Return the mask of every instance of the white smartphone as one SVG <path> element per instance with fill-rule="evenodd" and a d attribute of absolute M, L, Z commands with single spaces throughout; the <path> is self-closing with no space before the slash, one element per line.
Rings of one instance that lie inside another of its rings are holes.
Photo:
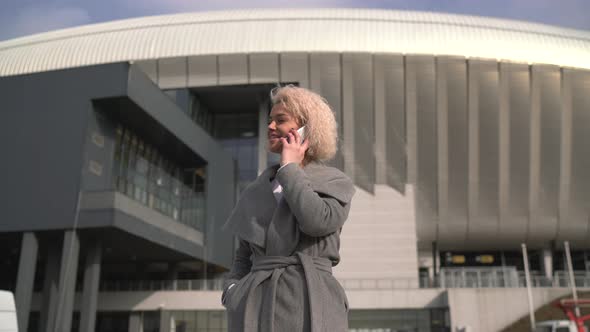
<path fill-rule="evenodd" d="M 302 143 L 305 139 L 305 126 L 300 127 L 297 131 L 299 134 L 302 140 Z"/>

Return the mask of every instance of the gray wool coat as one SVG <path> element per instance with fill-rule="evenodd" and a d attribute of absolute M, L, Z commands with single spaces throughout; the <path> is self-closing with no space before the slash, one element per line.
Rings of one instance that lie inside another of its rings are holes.
<path fill-rule="evenodd" d="M 339 263 L 340 231 L 349 213 L 351 200 L 355 191 L 354 186 L 347 176 L 335 168 L 314 161 L 302 168 L 295 164 L 289 164 L 278 171 L 278 165 L 269 168 L 245 189 L 225 226 L 240 239 L 233 265 L 224 283 L 222 302 L 227 309 L 228 331 L 292 331 L 331 332 L 348 331 L 347 315 L 348 303 L 344 290 L 331 273 L 331 268 Z M 278 204 L 272 192 L 271 181 L 275 176 L 283 188 L 283 197 Z M 228 289 L 232 282 L 236 284 Z"/>

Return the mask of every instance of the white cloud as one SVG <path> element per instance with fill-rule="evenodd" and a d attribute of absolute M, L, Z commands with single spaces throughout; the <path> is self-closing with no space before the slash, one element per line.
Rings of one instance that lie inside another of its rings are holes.
<path fill-rule="evenodd" d="M 6 39 L 48 31 L 90 23 L 91 19 L 87 10 L 75 7 L 53 7 L 45 5 L 38 5 L 24 8 L 15 15 L 10 17 L 2 17 L 0 25 L 0 39 Z"/>

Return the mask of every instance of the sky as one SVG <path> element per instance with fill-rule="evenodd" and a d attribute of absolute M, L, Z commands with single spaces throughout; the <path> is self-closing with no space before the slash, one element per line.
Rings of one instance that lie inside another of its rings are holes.
<path fill-rule="evenodd" d="M 4 40 L 52 30 L 88 24 L 136 17 L 199 11 L 253 8 L 367 8 L 429 11 L 473 15 L 522 20 L 590 31 L 590 0 L 289 0 L 217 0 L 213 1 L 199 0 L 3 0 L 0 4 L 0 40 Z"/>

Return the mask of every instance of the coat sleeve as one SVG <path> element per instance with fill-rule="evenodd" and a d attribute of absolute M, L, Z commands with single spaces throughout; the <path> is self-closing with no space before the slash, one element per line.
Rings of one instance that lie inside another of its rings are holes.
<path fill-rule="evenodd" d="M 342 227 L 348 216 L 350 208 L 350 199 L 354 192 L 354 186 L 348 177 L 342 175 L 324 179 L 328 183 L 323 187 L 332 188 L 324 192 L 316 192 L 304 171 L 297 164 L 288 164 L 277 173 L 277 178 L 283 189 L 283 196 L 297 220 L 300 231 L 310 236 L 319 237 L 328 235 L 337 231 Z"/>
<path fill-rule="evenodd" d="M 235 257 L 231 268 L 225 279 L 223 284 L 222 303 L 224 303 L 225 296 L 228 288 L 231 284 L 235 283 L 249 273 L 251 269 L 252 263 L 251 258 L 252 252 L 250 247 L 247 241 L 240 239 L 238 247 L 235 253 Z"/>

